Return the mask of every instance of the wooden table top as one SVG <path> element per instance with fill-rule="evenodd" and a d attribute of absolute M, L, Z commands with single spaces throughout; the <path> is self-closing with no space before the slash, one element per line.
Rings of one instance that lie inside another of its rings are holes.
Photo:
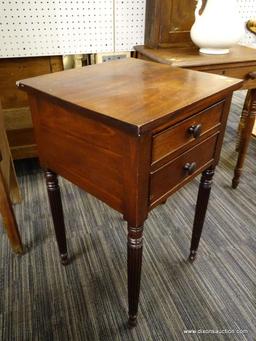
<path fill-rule="evenodd" d="M 170 64 L 177 67 L 192 67 L 208 65 L 213 65 L 233 63 L 250 62 L 256 62 L 256 49 L 247 47 L 240 45 L 236 45 L 230 49 L 230 53 L 225 55 L 209 55 L 200 53 L 198 48 L 194 47 L 172 48 L 164 48 L 154 49 L 143 46 L 135 46 L 136 51 L 140 52 L 151 59 L 155 60 L 161 63 Z"/>
<path fill-rule="evenodd" d="M 166 122 L 175 113 L 182 109 L 187 108 L 208 97 L 226 90 L 229 91 L 238 89 L 242 82 L 239 80 L 211 74 L 171 67 L 167 65 L 130 58 L 128 59 L 89 66 L 79 69 L 74 69 L 41 76 L 19 81 L 17 85 L 27 91 L 39 92 L 58 102 L 72 107 L 89 117 L 117 125 L 127 129 L 134 133 L 139 134 L 157 124 Z"/>

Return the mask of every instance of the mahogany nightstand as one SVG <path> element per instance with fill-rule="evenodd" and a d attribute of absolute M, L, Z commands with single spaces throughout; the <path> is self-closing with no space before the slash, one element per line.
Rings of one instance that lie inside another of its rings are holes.
<path fill-rule="evenodd" d="M 142 257 L 143 226 L 149 212 L 173 193 L 202 172 L 192 236 L 190 260 L 194 260 L 196 255 L 202 230 L 215 167 L 219 159 L 232 92 L 241 86 L 241 81 L 216 75 L 175 68 L 165 65 L 134 59 L 123 60 L 56 73 L 20 81 L 17 85 L 28 93 L 41 165 L 45 170 L 47 186 L 57 240 L 62 262 L 66 264 L 68 260 L 63 214 L 57 175 L 59 174 L 106 203 L 123 215 L 128 224 L 128 279 L 129 325 L 135 326 L 137 319 Z"/>

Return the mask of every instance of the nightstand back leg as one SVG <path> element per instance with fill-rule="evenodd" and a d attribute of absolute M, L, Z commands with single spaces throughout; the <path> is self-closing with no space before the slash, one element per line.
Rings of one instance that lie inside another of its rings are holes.
<path fill-rule="evenodd" d="M 57 177 L 57 174 L 48 169 L 45 172 L 45 176 L 46 180 L 48 195 L 52 216 L 55 232 L 56 237 L 59 250 L 62 264 L 65 265 L 68 263 L 68 259 L 66 239 L 64 219 L 61 198 L 60 190 Z"/>

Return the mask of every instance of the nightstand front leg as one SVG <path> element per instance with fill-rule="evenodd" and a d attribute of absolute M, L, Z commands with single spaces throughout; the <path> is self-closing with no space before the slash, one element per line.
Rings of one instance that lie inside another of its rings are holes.
<path fill-rule="evenodd" d="M 130 327 L 134 327 L 137 323 L 137 317 L 139 297 L 140 287 L 141 272 L 142 260 L 143 236 L 143 226 L 139 227 L 132 227 L 128 225 L 128 293 L 129 315 L 129 320 L 128 322 Z"/>
<path fill-rule="evenodd" d="M 68 259 L 66 239 L 64 220 L 61 198 L 60 190 L 57 177 L 57 174 L 48 169 L 45 172 L 46 181 L 49 201 L 51 210 L 55 233 L 60 254 L 62 264 L 65 265 L 68 263 Z"/>
<path fill-rule="evenodd" d="M 195 216 L 194 220 L 192 236 L 190 252 L 189 260 L 194 261 L 196 257 L 197 250 L 199 245 L 201 235 L 205 218 L 206 213 L 211 189 L 213 174 L 214 176 L 214 170 L 215 169 L 211 168 L 204 171 L 201 178 L 197 200 Z"/>

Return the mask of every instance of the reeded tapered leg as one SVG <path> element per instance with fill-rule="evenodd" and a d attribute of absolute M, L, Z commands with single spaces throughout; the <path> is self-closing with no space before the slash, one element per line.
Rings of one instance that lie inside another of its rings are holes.
<path fill-rule="evenodd" d="M 142 259 L 143 237 L 143 226 L 139 227 L 130 227 L 128 224 L 128 293 L 129 315 L 129 319 L 128 323 L 131 328 L 137 324 L 137 317 L 139 297 L 140 287 L 141 271 Z"/>
<path fill-rule="evenodd" d="M 201 235 L 205 218 L 206 213 L 211 189 L 213 174 L 214 176 L 214 169 L 211 168 L 206 170 L 202 173 L 197 200 L 195 216 L 194 220 L 192 236 L 190 252 L 189 260 L 194 261 L 196 257 L 197 250 L 199 245 Z"/>
<path fill-rule="evenodd" d="M 238 150 L 238 158 L 234 173 L 234 177 L 232 181 L 232 187 L 235 188 L 238 186 L 240 177 L 242 173 L 243 166 L 248 148 L 255 120 L 256 114 L 256 89 L 252 89 L 247 91 L 248 92 L 244 106 L 242 115 L 243 123 L 240 128 L 241 129 L 240 134 L 240 138 Z"/>
<path fill-rule="evenodd" d="M 66 239 L 64 220 L 62 204 L 61 199 L 60 190 L 56 173 L 46 169 L 45 173 L 47 188 L 51 211 L 54 225 L 55 233 L 60 254 L 62 264 L 65 265 L 68 263 L 68 259 Z"/>

